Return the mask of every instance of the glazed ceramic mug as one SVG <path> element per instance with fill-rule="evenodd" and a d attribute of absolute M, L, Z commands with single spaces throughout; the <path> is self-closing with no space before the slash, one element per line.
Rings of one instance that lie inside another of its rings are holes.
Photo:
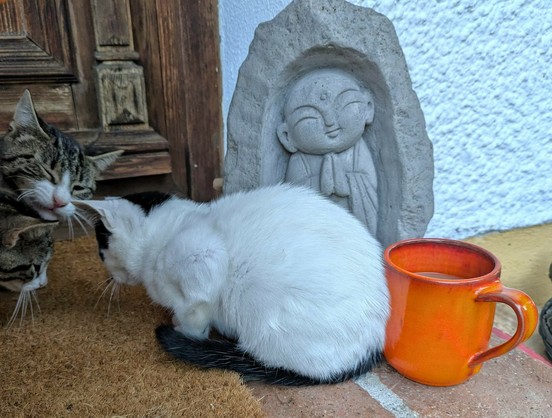
<path fill-rule="evenodd" d="M 389 364 L 405 377 L 420 383 L 435 386 L 448 386 L 462 383 L 479 371 L 483 362 L 505 354 L 530 337 L 537 325 L 538 313 L 534 302 L 523 292 L 503 286 L 500 281 L 501 266 L 499 260 L 485 249 L 465 242 L 443 239 L 421 238 L 402 241 L 389 246 L 384 253 L 386 273 L 390 291 L 391 314 L 387 324 L 384 354 Z M 504 303 L 511 307 L 517 316 L 517 330 L 511 338 L 502 344 L 488 348 L 493 325 L 496 302 Z"/>

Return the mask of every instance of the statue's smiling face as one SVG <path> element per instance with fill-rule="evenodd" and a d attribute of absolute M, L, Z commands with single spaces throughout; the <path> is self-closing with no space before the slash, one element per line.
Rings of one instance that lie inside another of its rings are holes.
<path fill-rule="evenodd" d="M 353 146 L 361 137 L 367 124 L 373 120 L 373 104 L 369 93 L 362 90 L 354 79 L 336 70 L 318 70 L 308 74 L 297 82 L 290 92 L 284 108 L 285 121 L 281 130 L 287 135 L 287 141 L 298 150 L 310 154 L 325 154 L 329 152 L 341 152 Z"/>

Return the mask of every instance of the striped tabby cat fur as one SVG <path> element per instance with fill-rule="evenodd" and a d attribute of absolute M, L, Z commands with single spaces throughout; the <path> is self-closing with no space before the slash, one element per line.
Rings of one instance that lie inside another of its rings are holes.
<path fill-rule="evenodd" d="M 42 120 L 37 114 L 29 91 L 25 90 L 17 105 L 9 130 L 0 140 L 0 289 L 25 293 L 22 298 L 28 297 L 27 293 L 45 285 L 47 281 L 46 269 L 53 253 L 52 232 L 59 220 L 67 220 L 71 226 L 71 219 L 80 220 L 72 199 L 85 199 L 93 196 L 96 176 L 114 161 L 123 151 L 116 151 L 94 156 L 87 155 L 84 148 L 75 140 Z M 20 297 L 18 308 L 25 308 Z"/>

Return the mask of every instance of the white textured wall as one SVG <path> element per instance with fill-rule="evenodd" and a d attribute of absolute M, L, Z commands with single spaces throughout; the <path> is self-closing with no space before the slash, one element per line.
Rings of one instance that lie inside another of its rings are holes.
<path fill-rule="evenodd" d="M 462 238 L 496 230 L 501 230 L 552 222 L 552 0 L 533 0 L 439 1 L 355 0 L 351 3 L 373 8 L 386 16 L 393 22 L 406 58 L 412 80 L 426 119 L 428 134 L 434 145 L 435 173 L 435 213 L 425 236 Z M 246 56 L 257 24 L 272 19 L 290 0 L 220 0 L 220 11 L 223 94 L 223 109 L 225 121 L 240 66 Z"/>

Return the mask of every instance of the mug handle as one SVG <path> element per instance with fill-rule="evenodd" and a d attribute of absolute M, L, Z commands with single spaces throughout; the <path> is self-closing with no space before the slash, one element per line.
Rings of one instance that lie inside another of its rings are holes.
<path fill-rule="evenodd" d="M 475 301 L 478 302 L 497 302 L 504 303 L 511 307 L 515 313 L 517 318 L 517 329 L 513 336 L 505 342 L 489 349 L 475 354 L 469 361 L 469 366 L 475 366 L 491 359 L 507 353 L 529 338 L 535 330 L 538 320 L 538 311 L 535 304 L 527 294 L 519 290 L 505 287 L 500 284 L 497 286 L 492 286 L 481 290 L 477 295 Z"/>

